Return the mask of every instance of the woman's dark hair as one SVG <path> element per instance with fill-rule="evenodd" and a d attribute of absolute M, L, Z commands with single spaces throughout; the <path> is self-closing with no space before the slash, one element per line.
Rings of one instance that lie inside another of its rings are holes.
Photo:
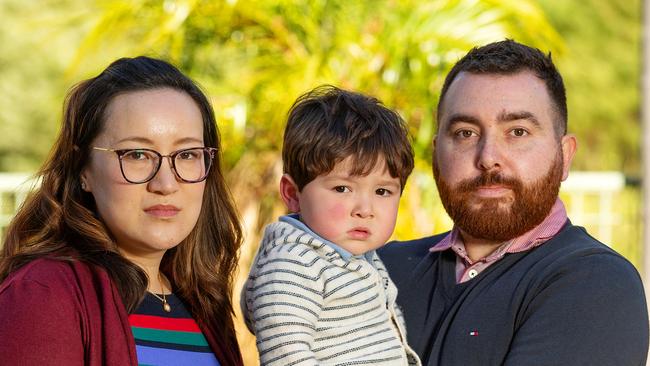
<path fill-rule="evenodd" d="M 207 98 L 194 82 L 168 62 L 142 56 L 134 58 L 123 58 L 114 62 L 96 77 L 83 81 L 71 89 L 65 101 L 62 128 L 52 151 L 37 175 L 41 184 L 24 202 L 8 227 L 0 259 L 0 280 L 4 280 L 9 274 L 32 260 L 43 257 L 67 260 L 80 260 L 100 266 L 109 274 L 119 291 L 127 311 L 132 312 L 142 300 L 146 292 L 148 280 L 146 274 L 136 265 L 120 255 L 110 233 L 96 212 L 93 196 L 81 190 L 80 176 L 89 159 L 91 143 L 103 129 L 108 106 L 118 94 L 163 88 L 170 88 L 190 95 L 202 113 L 204 146 L 221 148 L 213 110 Z M 208 326 L 233 350 L 238 350 L 232 317 L 233 311 L 231 298 L 234 274 L 237 264 L 242 235 L 239 219 L 223 177 L 219 154 L 217 154 L 206 181 L 201 213 L 193 230 L 180 244 L 166 253 L 161 264 L 161 269 L 172 282 L 176 293 L 185 301 L 194 317 Z"/>

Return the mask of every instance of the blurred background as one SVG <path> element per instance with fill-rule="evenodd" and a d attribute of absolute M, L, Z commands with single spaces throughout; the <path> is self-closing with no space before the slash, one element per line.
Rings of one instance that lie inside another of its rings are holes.
<path fill-rule="evenodd" d="M 169 60 L 200 83 L 213 102 L 223 143 L 224 167 L 246 229 L 246 243 L 242 249 L 235 304 L 264 226 L 285 212 L 277 191 L 281 169 L 280 150 L 286 112 L 297 96 L 319 84 L 328 83 L 374 95 L 401 114 L 409 124 L 416 153 L 416 167 L 403 196 L 395 239 L 409 239 L 450 230 L 452 225 L 439 201 L 431 172 L 431 142 L 435 128 L 435 107 L 445 74 L 455 61 L 472 47 L 508 37 L 551 53 L 566 81 L 569 109 L 569 131 L 578 137 L 579 146 L 572 172 L 561 193 L 574 224 L 585 226 L 591 234 L 623 254 L 642 271 L 641 136 L 640 110 L 641 0 L 370 0 L 366 1 L 326 0 L 209 1 L 205 0 L 0 0 L 0 230 L 4 229 L 31 185 L 29 179 L 46 157 L 58 131 L 65 92 L 75 83 L 95 75 L 116 58 L 143 54 Z M 238 313 L 238 333 L 246 365 L 258 365 L 254 339 L 242 324 Z"/>

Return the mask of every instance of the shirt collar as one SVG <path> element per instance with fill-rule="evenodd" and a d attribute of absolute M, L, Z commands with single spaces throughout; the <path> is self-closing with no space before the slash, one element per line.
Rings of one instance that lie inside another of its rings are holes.
<path fill-rule="evenodd" d="M 488 262 L 497 260 L 507 253 L 514 253 L 528 250 L 541 244 L 557 234 L 567 221 L 567 215 L 565 207 L 561 200 L 557 198 L 548 216 L 537 226 L 520 236 L 504 242 L 493 252 L 481 260 Z M 460 257 L 464 259 L 467 263 L 472 264 L 466 252 L 464 244 L 458 228 L 454 226 L 453 230 L 439 242 L 429 249 L 432 253 L 446 250 L 450 248 Z"/>
<path fill-rule="evenodd" d="M 310 229 L 305 223 L 300 220 L 299 214 L 290 214 L 279 217 L 279 221 L 287 223 L 299 229 L 304 231 L 318 239 L 336 251 L 345 261 L 349 261 L 353 257 L 364 259 L 371 263 L 373 263 L 372 259 L 374 251 L 367 252 L 362 255 L 354 255 L 348 251 L 334 243 L 322 237 Z"/>

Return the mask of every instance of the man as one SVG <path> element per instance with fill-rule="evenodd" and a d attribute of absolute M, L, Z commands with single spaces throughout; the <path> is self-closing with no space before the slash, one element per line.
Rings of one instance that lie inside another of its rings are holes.
<path fill-rule="evenodd" d="M 434 142 L 434 173 L 441 199 L 454 224 L 452 232 L 408 242 L 388 244 L 380 253 L 399 290 L 398 302 L 405 313 L 409 343 L 420 356 L 424 365 L 461 366 L 484 365 L 645 365 L 648 346 L 648 317 L 642 284 L 638 273 L 628 261 L 587 234 L 584 229 L 571 224 L 558 194 L 561 181 L 567 178 L 576 147 L 576 137 L 567 134 L 567 111 L 564 84 L 549 55 L 510 40 L 473 49 L 454 66 L 444 82 L 438 106 L 438 130 Z"/>

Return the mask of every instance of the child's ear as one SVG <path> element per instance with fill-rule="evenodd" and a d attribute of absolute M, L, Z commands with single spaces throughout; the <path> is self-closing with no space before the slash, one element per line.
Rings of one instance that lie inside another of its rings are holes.
<path fill-rule="evenodd" d="M 282 177 L 280 183 L 280 192 L 281 196 L 287 207 L 292 213 L 296 213 L 300 212 L 299 197 L 299 191 L 297 186 L 293 180 L 289 175 L 285 173 Z"/>

